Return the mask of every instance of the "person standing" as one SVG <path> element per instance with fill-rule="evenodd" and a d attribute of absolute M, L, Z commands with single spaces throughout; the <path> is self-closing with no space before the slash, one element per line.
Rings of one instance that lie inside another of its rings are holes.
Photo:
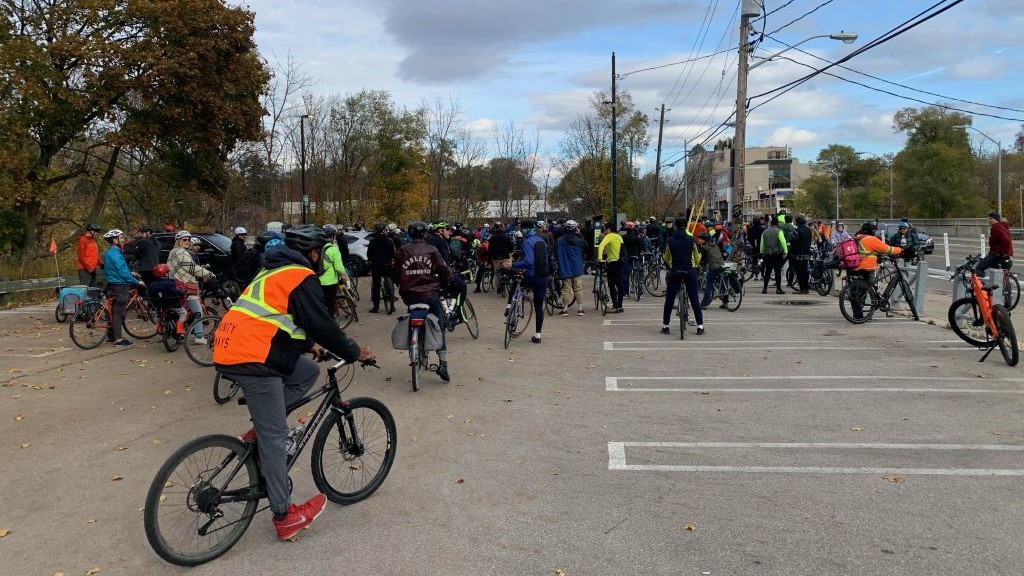
<path fill-rule="evenodd" d="M 812 234 L 804 216 L 796 216 L 796 226 L 793 236 L 793 240 L 789 247 L 789 253 L 798 284 L 798 289 L 794 292 L 798 294 L 809 294 L 809 271 L 808 267 L 812 251 Z"/>
<path fill-rule="evenodd" d="M 724 258 L 721 250 L 714 240 L 709 232 L 704 232 L 696 236 L 696 245 L 701 255 L 700 264 L 706 270 L 704 294 L 700 304 L 702 310 L 708 309 L 712 301 L 716 282 L 724 265 Z M 726 295 L 721 306 L 725 309 L 728 296 Z"/>
<path fill-rule="evenodd" d="M 558 275 L 562 280 L 562 293 L 561 298 L 563 307 L 559 314 L 563 316 L 569 315 L 569 309 L 574 298 L 577 305 L 577 316 L 585 315 L 583 308 L 583 295 L 584 253 L 589 243 L 581 234 L 577 222 L 569 219 L 564 226 L 564 232 L 556 242 L 556 256 L 558 264 Z"/>
<path fill-rule="evenodd" d="M 746 235 L 746 248 L 751 258 L 751 264 L 756 271 L 760 256 L 760 240 L 765 229 L 763 224 L 764 220 L 761 216 L 752 221 L 751 225 L 748 227 Z M 757 278 L 756 272 L 752 279 Z"/>
<path fill-rule="evenodd" d="M 998 265 L 1007 267 L 1012 266 L 1013 250 L 1012 239 L 1008 222 L 1004 220 L 998 212 L 992 211 L 988 216 L 988 222 L 990 226 L 989 243 L 989 253 L 980 260 L 976 267 L 976 273 L 982 277 L 988 268 Z"/>
<path fill-rule="evenodd" d="M 374 232 L 368 236 L 367 257 L 369 261 L 372 280 L 371 285 L 371 301 L 372 305 L 370 312 L 376 314 L 379 310 L 382 278 L 390 276 L 392 264 L 397 253 L 397 246 L 389 234 L 385 233 L 385 226 L 382 222 L 374 223 Z"/>
<path fill-rule="evenodd" d="M 624 312 L 622 305 L 623 297 L 621 290 L 621 281 L 623 270 L 621 259 L 623 238 L 616 230 L 613 222 L 606 222 L 604 226 L 604 234 L 597 250 L 597 262 L 607 262 L 606 277 L 609 293 L 615 314 Z"/>
<path fill-rule="evenodd" d="M 666 245 L 662 255 L 668 267 L 666 278 L 666 290 L 662 321 L 661 334 L 670 334 L 669 323 L 676 304 L 676 299 L 681 286 L 685 283 L 688 300 L 694 313 L 694 317 L 697 327 L 696 334 L 702 336 L 705 332 L 702 310 L 697 292 L 698 288 L 697 275 L 693 267 L 694 239 L 693 235 L 687 231 L 687 218 L 680 217 L 675 220 L 674 229 L 666 238 Z"/>
<path fill-rule="evenodd" d="M 512 263 L 510 267 L 523 272 L 522 284 L 532 289 L 535 320 L 535 334 L 530 340 L 534 343 L 541 343 L 544 314 L 544 304 L 549 275 L 548 256 L 549 247 L 543 235 L 536 232 L 534 220 L 526 219 L 521 224 L 524 238 L 519 259 Z M 505 312 L 506 316 L 511 306 L 511 301 L 514 294 L 510 291 Z"/>
<path fill-rule="evenodd" d="M 79 236 L 76 247 L 77 257 L 77 270 L 80 284 L 90 287 L 95 287 L 97 278 L 96 270 L 100 263 L 98 246 L 96 242 L 95 238 L 100 229 L 99 225 L 95 223 L 89 223 L 86 227 L 84 232 Z"/>
<path fill-rule="evenodd" d="M 338 230 L 332 225 L 325 225 L 321 229 L 326 239 L 322 252 L 322 271 L 319 276 L 319 280 L 327 308 L 333 319 L 338 313 L 338 285 L 344 283 L 347 274 L 340 251 L 335 243 L 335 238 Z"/>
<path fill-rule="evenodd" d="M 780 228 L 777 220 L 771 220 L 768 228 L 764 231 L 760 240 L 760 253 L 765 263 L 762 294 L 766 294 L 772 273 L 775 275 L 776 289 L 776 294 L 785 294 L 781 287 L 782 281 L 782 268 L 788 252 L 788 247 L 784 232 Z"/>
<path fill-rule="evenodd" d="M 625 234 L 623 236 L 623 251 L 620 255 L 620 260 L 623 264 L 622 291 L 623 297 L 628 297 L 633 290 L 642 290 L 641 286 L 631 286 L 632 267 L 640 265 L 640 258 L 643 251 L 642 242 L 639 234 L 640 224 L 635 222 L 627 222 Z"/>
<path fill-rule="evenodd" d="M 119 229 L 112 229 L 102 236 L 111 244 L 104 255 L 104 270 L 107 294 L 113 298 L 112 314 L 110 320 L 110 327 L 107 333 L 107 340 L 119 347 L 131 346 L 133 342 L 123 337 L 122 330 L 125 314 L 126 306 L 131 296 L 131 289 L 137 286 L 144 285 L 135 273 L 131 272 L 124 257 L 123 248 L 127 242 L 127 236 Z"/>
<path fill-rule="evenodd" d="M 234 236 L 231 242 L 231 250 L 230 254 L 231 258 L 230 262 L 232 266 L 237 263 L 247 248 L 246 244 L 247 230 L 243 227 L 239 226 L 234 229 Z"/>

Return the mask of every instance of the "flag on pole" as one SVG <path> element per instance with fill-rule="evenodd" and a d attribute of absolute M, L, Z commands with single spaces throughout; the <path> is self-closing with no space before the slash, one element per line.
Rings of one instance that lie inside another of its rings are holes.
<path fill-rule="evenodd" d="M 57 245 L 54 239 L 52 237 L 51 240 L 49 248 L 49 252 L 53 254 L 56 254 L 58 250 Z"/>

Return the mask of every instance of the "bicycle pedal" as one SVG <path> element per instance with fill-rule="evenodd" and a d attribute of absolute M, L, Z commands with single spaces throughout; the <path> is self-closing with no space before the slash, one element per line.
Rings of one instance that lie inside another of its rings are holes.
<path fill-rule="evenodd" d="M 429 364 L 427 369 L 432 372 L 436 372 L 439 366 L 438 364 Z"/>

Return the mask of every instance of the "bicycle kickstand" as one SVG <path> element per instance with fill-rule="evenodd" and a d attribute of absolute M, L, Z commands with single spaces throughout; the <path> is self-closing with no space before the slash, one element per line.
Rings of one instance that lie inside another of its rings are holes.
<path fill-rule="evenodd" d="M 987 358 L 997 347 L 997 343 L 992 343 L 985 352 L 983 356 L 979 359 L 978 363 L 984 362 Z"/>

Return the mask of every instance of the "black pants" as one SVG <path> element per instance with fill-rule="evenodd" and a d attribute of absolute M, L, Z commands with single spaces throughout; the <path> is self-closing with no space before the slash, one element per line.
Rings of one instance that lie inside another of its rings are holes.
<path fill-rule="evenodd" d="M 979 261 L 975 268 L 975 270 L 978 276 L 984 276 L 987 269 L 992 267 L 1003 268 L 1012 266 L 1012 258 L 1009 257 L 1003 254 L 990 253 Z M 1009 260 L 1009 266 L 1003 266 L 1003 260 Z"/>
<path fill-rule="evenodd" d="M 544 319 L 544 305 L 548 283 L 547 278 L 528 278 L 524 277 L 521 281 L 523 286 L 531 288 L 532 291 L 536 333 L 541 333 Z M 510 304 L 515 291 L 509 290 L 508 302 Z"/>
<path fill-rule="evenodd" d="M 784 262 L 784 257 L 780 254 L 764 254 L 763 257 L 765 263 L 763 285 L 764 290 L 768 287 L 772 273 L 773 271 L 775 275 L 776 290 L 781 290 L 782 282 L 782 269 Z"/>
<path fill-rule="evenodd" d="M 375 269 L 371 269 L 371 300 L 373 309 L 378 309 L 380 302 L 381 285 L 382 279 L 386 276 L 390 276 L 390 269 Z"/>
<path fill-rule="evenodd" d="M 808 262 L 810 257 L 809 255 L 805 256 L 801 255 L 793 258 L 791 262 L 791 266 L 794 266 L 794 269 L 800 291 L 805 292 L 809 291 L 809 273 Z"/>
<path fill-rule="evenodd" d="M 620 260 L 607 262 L 606 279 L 613 308 L 622 308 L 623 296 L 621 289 L 623 269 L 623 264 Z"/>
<path fill-rule="evenodd" d="M 338 315 L 338 297 L 337 299 L 338 286 L 334 284 L 329 285 L 321 285 L 323 291 L 328 310 L 333 318 Z"/>

